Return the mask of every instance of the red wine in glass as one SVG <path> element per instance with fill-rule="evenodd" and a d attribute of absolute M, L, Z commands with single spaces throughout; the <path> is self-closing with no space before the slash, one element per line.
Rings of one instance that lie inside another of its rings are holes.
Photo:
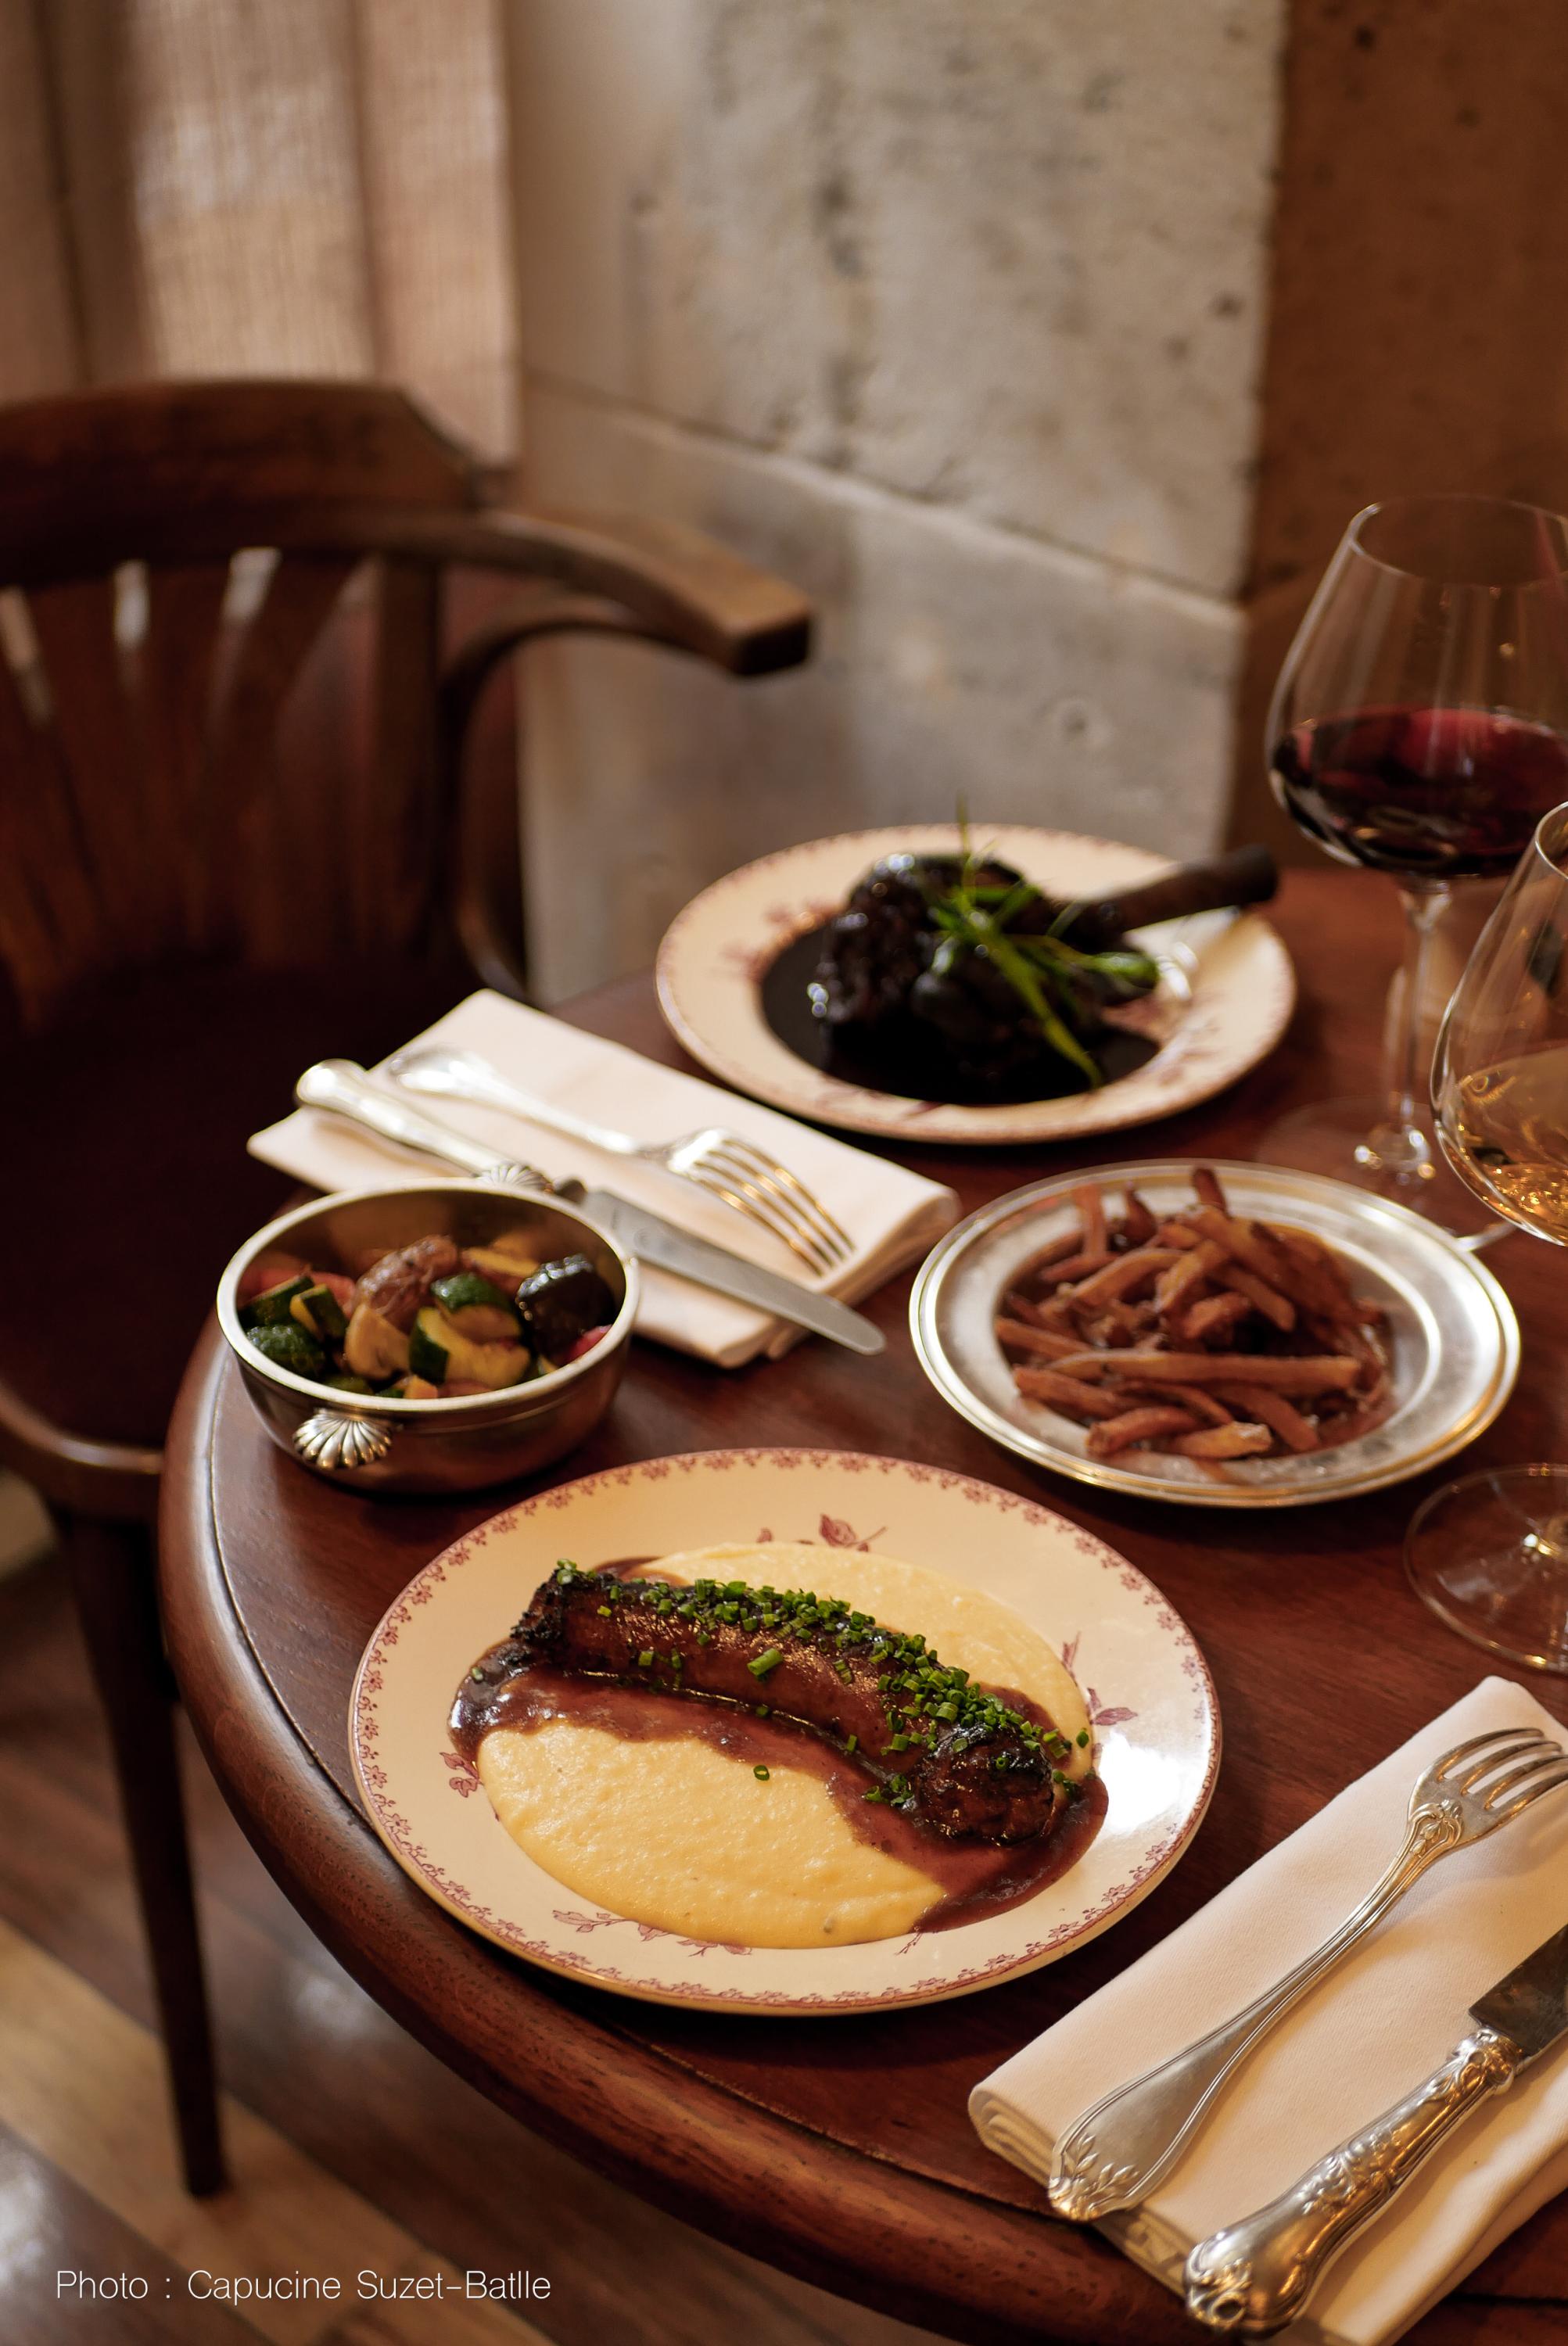
<path fill-rule="evenodd" d="M 1274 790 L 1293 820 L 1337 859 L 1383 872 L 1399 889 L 1406 917 L 1405 969 L 1387 1020 L 1383 1098 L 1319 1100 L 1271 1129 L 1258 1146 L 1262 1160 L 1349 1178 L 1447 1217 L 1469 1200 L 1443 1178 L 1425 1115 L 1420 1015 L 1428 944 L 1456 882 L 1506 876 L 1528 845 L 1538 819 L 1568 797 L 1568 520 L 1532 505 L 1480 495 L 1410 495 L 1369 507 L 1353 518 L 1292 643 L 1276 688 L 1266 737 Z"/>
<path fill-rule="evenodd" d="M 1299 722 L 1275 745 L 1271 776 L 1288 811 L 1333 854 L 1411 881 L 1441 882 L 1507 876 L 1526 847 L 1542 815 L 1568 799 L 1568 739 L 1548 725 L 1492 710 L 1419 706 L 1369 709 Z"/>

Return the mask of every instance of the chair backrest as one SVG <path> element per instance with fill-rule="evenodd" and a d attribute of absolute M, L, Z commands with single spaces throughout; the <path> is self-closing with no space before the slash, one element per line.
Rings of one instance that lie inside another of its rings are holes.
<path fill-rule="evenodd" d="M 438 833 L 436 697 L 441 661 L 442 523 L 478 515 L 488 486 L 480 467 L 395 391 L 377 385 L 250 382 L 137 387 L 28 403 L 0 412 L 0 956 L 22 1023 L 36 1024 L 78 982 L 130 964 L 193 954 L 307 963 L 428 949 L 441 923 L 431 898 Z M 381 515 L 396 515 L 419 542 L 409 552 L 371 552 Z"/>

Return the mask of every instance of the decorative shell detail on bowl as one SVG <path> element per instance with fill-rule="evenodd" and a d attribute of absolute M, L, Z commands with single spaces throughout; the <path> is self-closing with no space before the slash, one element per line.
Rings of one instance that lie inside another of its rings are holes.
<path fill-rule="evenodd" d="M 348 1418 L 332 1410 L 321 1410 L 300 1424 L 293 1437 L 294 1449 L 306 1463 L 322 1471 L 350 1470 L 378 1463 L 386 1457 L 392 1445 L 393 1431 L 385 1422 L 371 1418 Z"/>
<path fill-rule="evenodd" d="M 254 1235 L 231 1260 L 219 1284 L 216 1316 L 247 1392 L 270 1438 L 302 1469 L 328 1476 L 338 1487 L 374 1493 L 453 1494 L 489 1488 L 550 1465 L 587 1439 L 609 1408 L 625 1369 L 640 1292 L 636 1263 L 593 1218 L 558 1198 L 484 1178 L 433 1180 L 392 1188 L 339 1193 L 297 1207 Z M 343 1277 L 433 1236 L 449 1237 L 459 1250 L 485 1249 L 499 1238 L 523 1239 L 537 1265 L 581 1254 L 609 1290 L 614 1314 L 591 1349 L 508 1385 L 427 1399 L 379 1391 L 344 1393 L 257 1349 L 242 1318 L 241 1291 L 251 1269 L 269 1255 L 292 1257 Z"/>

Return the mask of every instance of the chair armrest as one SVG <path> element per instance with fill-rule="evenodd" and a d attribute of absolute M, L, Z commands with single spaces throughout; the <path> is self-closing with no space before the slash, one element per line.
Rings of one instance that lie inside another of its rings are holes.
<path fill-rule="evenodd" d="M 510 572 L 614 603 L 639 632 L 680 648 L 738 676 L 760 675 L 800 664 L 809 654 L 810 603 L 798 589 L 701 535 L 675 524 L 636 515 L 456 510 L 416 505 L 319 501 L 207 507 L 199 502 L 152 515 L 132 535 L 100 526 L 95 515 L 62 524 L 6 572 L 10 583 L 29 587 L 103 573 L 122 559 L 178 565 L 229 559 L 237 546 L 267 546 L 323 561 L 377 555 L 436 566 L 455 565 Z"/>
<path fill-rule="evenodd" d="M 453 534 L 462 544 L 452 558 L 545 576 L 578 594 L 609 598 L 640 625 L 627 632 L 649 634 L 744 677 L 773 672 L 803 663 L 810 649 L 811 606 L 801 591 L 701 534 L 672 523 L 630 515 L 494 512 L 458 522 Z"/>
<path fill-rule="evenodd" d="M 654 642 L 705 658 L 742 677 L 767 673 L 804 660 L 809 647 L 810 605 L 797 590 L 692 532 L 641 519 L 495 515 L 462 527 L 463 547 L 448 558 L 527 572 L 532 583 L 468 634 L 442 673 L 438 701 L 438 751 L 442 793 L 453 836 L 451 878 L 454 923 L 469 961 L 486 985 L 527 1000 L 526 944 L 511 875 L 520 871 L 516 784 L 464 772 L 468 729 L 489 678 L 511 653 L 550 634 L 593 633 Z"/>
<path fill-rule="evenodd" d="M 442 673 L 437 699 L 437 753 L 442 803 L 448 811 L 452 912 L 460 942 L 475 974 L 492 989 L 522 1001 L 528 1000 L 525 928 L 517 892 L 521 882 L 520 777 L 515 766 L 504 775 L 492 760 L 476 767 L 467 755 L 470 728 L 490 679 L 512 653 L 551 634 L 596 633 L 668 644 L 673 640 L 649 623 L 639 623 L 621 603 L 558 590 L 546 580 L 537 579 L 468 632 Z"/>
<path fill-rule="evenodd" d="M 81 1437 L 56 1427 L 5 1382 L 0 1379 L 0 1461 L 32 1483 L 48 1504 L 87 1516 L 151 1521 L 157 1514 L 162 1453 L 144 1446 Z"/>

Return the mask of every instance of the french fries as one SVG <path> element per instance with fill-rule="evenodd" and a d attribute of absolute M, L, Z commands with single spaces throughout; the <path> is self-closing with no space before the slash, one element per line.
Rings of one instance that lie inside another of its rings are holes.
<path fill-rule="evenodd" d="M 1194 1168 L 1195 1204 L 1178 1213 L 1157 1213 L 1131 1188 L 1116 1213 L 1112 1196 L 1088 1181 L 1073 1189 L 1078 1227 L 1057 1237 L 1012 1284 L 997 1309 L 994 1330 L 1023 1397 L 1084 1423 L 1086 1453 L 1098 1459 L 1150 1448 L 1188 1458 L 1206 1474 L 1225 1480 L 1227 1461 L 1313 1452 L 1368 1432 L 1390 1407 L 1389 1362 L 1379 1306 L 1353 1294 L 1345 1266 L 1313 1233 L 1234 1214 L 1212 1168 Z"/>
<path fill-rule="evenodd" d="M 1192 1306 L 1177 1331 L 1184 1343 L 1195 1346 L 1207 1344 L 1210 1340 L 1224 1341 L 1237 1325 L 1247 1317 L 1251 1307 L 1247 1296 L 1234 1290 L 1210 1295 Z"/>
<path fill-rule="evenodd" d="M 1213 1460 L 1265 1454 L 1272 1447 L 1272 1434 L 1266 1425 L 1238 1420 L 1223 1428 L 1211 1427 L 1178 1436 L 1175 1446 L 1185 1456 Z"/>
<path fill-rule="evenodd" d="M 1193 1417 L 1185 1410 L 1175 1406 L 1151 1404 L 1118 1413 L 1094 1425 L 1085 1444 L 1091 1456 L 1106 1457 L 1125 1447 L 1145 1445 L 1167 1434 L 1191 1436 L 1195 1431 Z"/>
<path fill-rule="evenodd" d="M 1003 1344 L 1032 1357 L 1058 1359 L 1081 1350 L 1081 1341 L 1074 1337 L 1034 1323 L 1003 1317 L 996 1321 L 996 1334 Z"/>
<path fill-rule="evenodd" d="M 1168 1353 L 1136 1349 L 1078 1352 L 1058 1361 L 1058 1372 L 1072 1377 L 1099 1377 L 1107 1373 L 1134 1382 L 1163 1381 L 1168 1378 L 1196 1382 L 1234 1382 L 1240 1378 L 1278 1391 L 1307 1394 L 1349 1391 L 1361 1374 L 1361 1363 L 1353 1358 L 1335 1356 L 1300 1357 L 1237 1354 Z"/>
<path fill-rule="evenodd" d="M 1081 1417 L 1111 1419 L 1125 1413 L 1125 1397 L 1090 1389 L 1045 1367 L 1033 1365 L 1017 1368 L 1014 1372 L 1018 1389 L 1029 1398 L 1044 1401 Z"/>

